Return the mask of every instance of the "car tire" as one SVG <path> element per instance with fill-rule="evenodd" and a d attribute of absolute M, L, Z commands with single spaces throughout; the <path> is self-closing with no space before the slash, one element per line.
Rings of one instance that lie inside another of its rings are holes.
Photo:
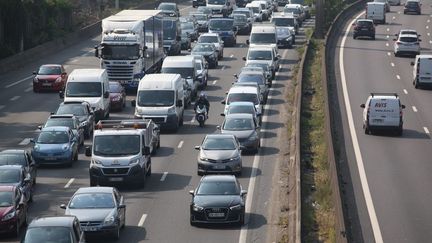
<path fill-rule="evenodd" d="M 78 151 L 76 151 L 76 152 L 73 159 L 74 161 L 78 161 Z"/>
<path fill-rule="evenodd" d="M 239 226 L 243 226 L 245 223 L 245 212 L 244 212 L 240 215 L 240 219 L 238 223 Z"/>
<path fill-rule="evenodd" d="M 370 131 L 368 127 L 366 125 L 364 128 L 364 132 L 367 136 L 370 132 Z"/>
<path fill-rule="evenodd" d="M 144 188 L 146 183 L 146 174 L 144 174 L 143 177 L 142 177 L 140 182 L 138 182 L 138 186 L 141 188 Z"/>
<path fill-rule="evenodd" d="M 34 193 L 30 192 L 29 202 L 33 202 L 33 194 Z"/>
<path fill-rule="evenodd" d="M 394 52 L 394 56 L 397 57 L 399 57 L 399 53 L 398 52 Z"/>
<path fill-rule="evenodd" d="M 149 161 L 150 165 L 150 166 L 147 172 L 146 171 L 146 176 L 151 176 L 152 173 L 151 160 Z"/>
<path fill-rule="evenodd" d="M 399 127 L 396 132 L 397 136 L 402 136 L 403 134 L 403 128 L 401 127 Z"/>
<path fill-rule="evenodd" d="M 197 223 L 193 222 L 192 217 L 191 215 L 190 217 L 190 225 L 193 226 L 197 226 Z"/>
<path fill-rule="evenodd" d="M 241 171 L 236 172 L 235 175 L 237 177 L 241 176 L 242 174 L 242 169 L 239 170 Z"/>
<path fill-rule="evenodd" d="M 417 89 L 419 88 L 419 85 L 416 79 L 415 81 L 414 79 L 413 84 L 416 90 Z"/>
<path fill-rule="evenodd" d="M 203 176 L 204 174 L 204 173 L 198 170 L 197 171 L 197 175 L 199 176 Z"/>
<path fill-rule="evenodd" d="M 120 238 L 120 227 L 120 226 L 116 228 L 118 229 L 115 229 L 113 233 L 113 237 L 115 240 L 119 240 Z"/>
<path fill-rule="evenodd" d="M 16 227 L 15 231 L 14 232 L 14 236 L 20 237 L 18 236 L 20 236 L 21 226 L 19 222 L 19 220 L 17 220 L 16 224 L 15 228 Z"/>

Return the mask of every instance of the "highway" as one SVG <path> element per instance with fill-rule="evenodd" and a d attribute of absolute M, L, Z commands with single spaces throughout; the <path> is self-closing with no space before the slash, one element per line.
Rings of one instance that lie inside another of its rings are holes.
<path fill-rule="evenodd" d="M 287 146 L 287 138 L 278 136 L 285 127 L 283 123 L 286 114 L 282 108 L 285 100 L 285 88 L 290 80 L 289 71 L 298 58 L 294 50 L 281 49 L 282 65 L 271 90 L 263 119 L 261 148 L 258 155 L 243 155 L 243 172 L 239 180 L 243 187 L 248 190 L 246 225 L 242 227 L 230 226 L 193 227 L 189 225 L 189 205 L 191 198 L 187 191 L 194 189 L 201 177 L 197 176 L 197 152 L 193 146 L 199 145 L 206 134 L 217 132 L 216 126 L 221 124 L 224 118 L 219 115 L 223 112 L 222 102 L 233 81 L 233 75 L 237 73 L 244 64 L 242 57 L 246 55 L 247 49 L 245 42 L 248 36 L 238 36 L 237 47 L 224 49 L 224 58 L 219 63 L 219 68 L 209 70 L 209 85 L 206 90 L 211 104 L 210 116 L 204 128 L 200 128 L 196 122 L 192 123 L 193 111 L 190 107 L 185 113 L 185 125 L 176 133 L 162 133 L 161 138 L 161 148 L 152 159 L 152 176 L 143 189 L 132 188 L 125 186 L 119 188 L 126 201 L 126 227 L 121 233 L 120 242 L 259 242 L 274 241 L 275 234 L 268 234 L 280 219 L 269 216 L 273 203 L 271 199 L 273 191 L 277 188 L 278 177 L 274 176 L 279 169 L 279 153 L 281 146 Z M 68 73 L 77 68 L 99 68 L 99 60 L 94 57 L 93 46 L 100 41 L 100 35 L 65 49 L 51 56 L 45 57 L 20 69 L 0 75 L 0 150 L 11 148 L 30 149 L 29 139 L 37 135 L 37 126 L 44 123 L 51 112 L 55 110 L 61 101 L 56 93 L 32 93 L 31 73 L 42 64 L 51 63 L 61 63 L 65 65 Z M 71 195 L 80 187 L 89 186 L 88 169 L 90 161 L 81 147 L 78 161 L 70 168 L 39 168 L 34 200 L 30 207 L 30 218 L 51 215 L 64 215 L 64 210 L 59 208 L 60 203 L 67 203 Z M 133 118 L 133 109 L 128 101 L 127 107 L 120 113 L 111 113 L 110 119 L 124 119 Z M 179 6 L 183 15 L 192 10 L 191 1 Z M 1 242 L 17 242 L 18 238 L 5 238 Z M 298 43 L 304 42 L 304 36 L 298 36 Z M 94 242 L 104 242 L 109 239 L 93 239 Z M 128 100 L 132 100 L 135 96 L 129 95 Z M 90 144 L 92 140 L 86 140 L 85 144 Z"/>
<path fill-rule="evenodd" d="M 335 55 L 336 64 L 338 101 L 341 107 L 343 131 L 348 164 L 352 179 L 359 222 L 361 229 L 356 229 L 354 242 L 430 242 L 432 235 L 432 212 L 430 208 L 432 197 L 428 189 L 432 187 L 431 139 L 430 134 L 432 126 L 431 90 L 416 90 L 412 84 L 412 67 L 410 63 L 414 58 L 396 58 L 393 54 L 393 37 L 401 28 L 416 29 L 421 35 L 421 54 L 431 53 L 431 8 L 425 1 L 422 7 L 422 15 L 403 15 L 403 6 L 391 6 L 391 12 L 387 14 L 387 23 L 376 27 L 376 40 L 352 40 L 352 24 L 354 19 L 363 16 L 360 12 L 347 22 L 340 36 Z M 406 107 L 403 113 L 404 119 L 404 129 L 402 138 L 385 134 L 365 135 L 362 126 L 362 110 L 359 105 L 364 103 L 371 92 L 395 92 L 399 94 L 401 101 Z"/>

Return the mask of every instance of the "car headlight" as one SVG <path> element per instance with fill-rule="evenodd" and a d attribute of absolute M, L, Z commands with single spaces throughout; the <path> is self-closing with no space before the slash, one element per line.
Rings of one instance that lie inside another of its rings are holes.
<path fill-rule="evenodd" d="M 170 107 L 167 112 L 167 113 L 171 113 L 169 114 L 174 113 L 176 112 L 176 108 L 174 107 Z"/>
<path fill-rule="evenodd" d="M 68 144 L 64 144 L 66 145 L 63 145 L 62 149 L 65 151 L 69 150 L 70 146 Z"/>
<path fill-rule="evenodd" d="M 204 208 L 198 205 L 193 205 L 193 210 L 197 212 L 200 212 L 204 210 Z"/>
<path fill-rule="evenodd" d="M 205 161 L 209 161 L 209 159 L 205 157 L 199 157 L 200 160 Z"/>
<path fill-rule="evenodd" d="M 2 220 L 2 221 L 6 221 L 11 219 L 16 215 L 16 211 L 12 211 L 10 212 L 3 217 Z"/>
<path fill-rule="evenodd" d="M 254 133 L 247 139 L 250 141 L 256 141 L 254 140 L 258 139 L 258 135 L 255 133 Z"/>
<path fill-rule="evenodd" d="M 121 97 L 120 96 L 116 96 L 111 99 L 114 101 L 120 101 Z"/>
<path fill-rule="evenodd" d="M 83 126 L 87 126 L 88 122 L 86 121 L 84 121 L 80 123 L 80 126 L 85 127 Z"/>
<path fill-rule="evenodd" d="M 129 164 L 130 165 L 135 165 L 139 163 L 141 161 L 138 159 L 134 159 L 130 161 Z"/>
<path fill-rule="evenodd" d="M 109 216 L 105 218 L 104 223 L 106 225 L 111 225 L 115 223 L 115 217 L 113 215 L 109 215 Z"/>
<path fill-rule="evenodd" d="M 240 155 L 237 155 L 237 156 L 230 159 L 230 161 L 240 160 L 238 159 L 240 159 Z"/>
<path fill-rule="evenodd" d="M 98 165 L 102 164 L 99 160 L 93 159 L 91 159 L 91 164 L 98 164 Z"/>
<path fill-rule="evenodd" d="M 240 210 L 242 208 L 241 204 L 237 204 L 239 205 L 232 206 L 231 205 L 230 210 Z"/>

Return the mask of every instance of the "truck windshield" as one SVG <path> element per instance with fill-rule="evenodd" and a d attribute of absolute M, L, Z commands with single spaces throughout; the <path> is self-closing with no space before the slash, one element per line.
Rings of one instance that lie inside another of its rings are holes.
<path fill-rule="evenodd" d="M 172 106 L 174 103 L 175 97 L 174 95 L 174 91 L 170 90 L 142 90 L 138 92 L 138 98 L 137 102 L 138 106 L 147 107 L 161 107 Z"/>
<path fill-rule="evenodd" d="M 288 26 L 294 26 L 294 19 L 292 18 L 273 18 L 271 22 L 276 26 L 281 26 L 279 27 Z"/>
<path fill-rule="evenodd" d="M 68 82 L 66 89 L 66 96 L 71 97 L 99 97 L 103 94 L 102 93 L 101 83 L 97 82 Z"/>
<path fill-rule="evenodd" d="M 183 78 L 192 78 L 194 73 L 194 68 L 192 67 L 162 67 L 161 72 L 162 73 L 168 73 L 181 74 L 179 75 Z"/>
<path fill-rule="evenodd" d="M 209 22 L 209 29 L 212 30 L 217 30 L 228 31 L 232 30 L 233 24 L 233 20 L 214 20 Z"/>
<path fill-rule="evenodd" d="M 219 5 L 224 5 L 225 4 L 225 0 L 208 0 L 208 2 L 207 0 L 208 4 Z"/>
<path fill-rule="evenodd" d="M 114 135 L 103 135 L 95 136 L 93 144 L 94 150 L 94 154 L 100 156 L 124 156 L 135 155 L 140 153 L 140 135 L 122 135 L 116 134 Z"/>
<path fill-rule="evenodd" d="M 176 26 L 176 22 L 174 21 L 163 21 L 163 39 L 166 40 L 174 40 L 176 36 L 177 27 Z"/>
<path fill-rule="evenodd" d="M 286 13 L 292 13 L 297 15 L 300 14 L 300 9 L 296 8 L 284 8 L 283 12 L 284 11 Z"/>
<path fill-rule="evenodd" d="M 139 58 L 139 46 L 137 45 L 104 45 L 102 49 L 102 53 L 101 56 L 103 59 L 110 60 L 135 60 Z"/>
<path fill-rule="evenodd" d="M 251 33 L 250 43 L 257 44 L 275 44 L 276 42 L 276 35 L 273 33 L 253 33 L 252 35 Z"/>

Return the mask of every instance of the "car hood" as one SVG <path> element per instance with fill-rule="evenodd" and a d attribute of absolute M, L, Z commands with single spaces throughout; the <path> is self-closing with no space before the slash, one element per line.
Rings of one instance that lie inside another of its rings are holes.
<path fill-rule="evenodd" d="M 202 157 L 215 160 L 223 160 L 231 158 L 234 158 L 238 156 L 238 151 L 236 150 L 201 150 L 200 153 L 200 157 Z"/>
<path fill-rule="evenodd" d="M 84 101 L 88 102 L 91 106 L 92 108 L 95 107 L 99 107 L 102 102 L 102 98 L 100 97 L 65 97 L 64 102 L 75 101 Z"/>
<path fill-rule="evenodd" d="M 247 60 L 246 62 L 246 66 L 247 65 L 251 63 L 263 63 L 268 65 L 269 66 L 273 65 L 272 64 L 272 61 L 270 60 Z"/>
<path fill-rule="evenodd" d="M 192 51 L 191 55 L 199 55 L 208 56 L 213 54 L 213 52 L 195 52 L 197 51 L 193 52 Z"/>
<path fill-rule="evenodd" d="M 35 152 L 41 152 L 48 153 L 46 152 L 53 153 L 61 152 L 65 151 L 64 148 L 69 147 L 69 145 L 68 143 L 58 144 L 45 144 L 37 143 L 36 142 L 35 147 L 38 146 L 39 148 L 40 149 Z"/>
<path fill-rule="evenodd" d="M 173 106 L 165 107 L 167 106 L 156 107 L 147 106 L 143 107 L 136 107 L 136 110 L 139 114 L 144 115 L 151 116 L 156 115 L 165 116 L 168 114 L 168 110 Z"/>
<path fill-rule="evenodd" d="M 12 206 L 8 206 L 10 207 L 0 207 L 0 218 L 2 218 L 7 214 L 12 211 L 14 207 Z"/>
<path fill-rule="evenodd" d="M 224 5 L 217 5 L 211 4 L 207 4 L 206 6 L 211 9 L 213 10 L 214 8 L 216 10 L 223 9 Z"/>
<path fill-rule="evenodd" d="M 208 195 L 206 196 L 196 195 L 193 200 L 195 204 L 204 207 L 228 207 L 240 204 L 242 201 L 241 197 L 238 195 Z"/>
<path fill-rule="evenodd" d="M 237 131 L 225 130 L 221 130 L 221 133 L 224 134 L 230 134 L 235 135 L 238 139 L 242 139 L 250 137 L 254 132 L 254 130 L 245 130 Z"/>
<path fill-rule="evenodd" d="M 48 80 L 53 81 L 60 77 L 60 75 L 37 75 L 36 78 L 43 80 Z"/>
<path fill-rule="evenodd" d="M 99 161 L 103 166 L 108 167 L 117 167 L 128 166 L 131 161 L 135 161 L 140 158 L 139 157 L 138 155 L 122 156 L 115 156 L 117 157 L 111 156 L 102 156 L 93 154 L 92 158 L 95 160 Z"/>
<path fill-rule="evenodd" d="M 71 215 L 76 216 L 79 220 L 80 221 L 104 221 L 107 216 L 110 215 L 115 208 L 99 209 L 91 208 L 93 209 L 68 209 L 70 208 L 66 209 L 65 215 Z"/>

